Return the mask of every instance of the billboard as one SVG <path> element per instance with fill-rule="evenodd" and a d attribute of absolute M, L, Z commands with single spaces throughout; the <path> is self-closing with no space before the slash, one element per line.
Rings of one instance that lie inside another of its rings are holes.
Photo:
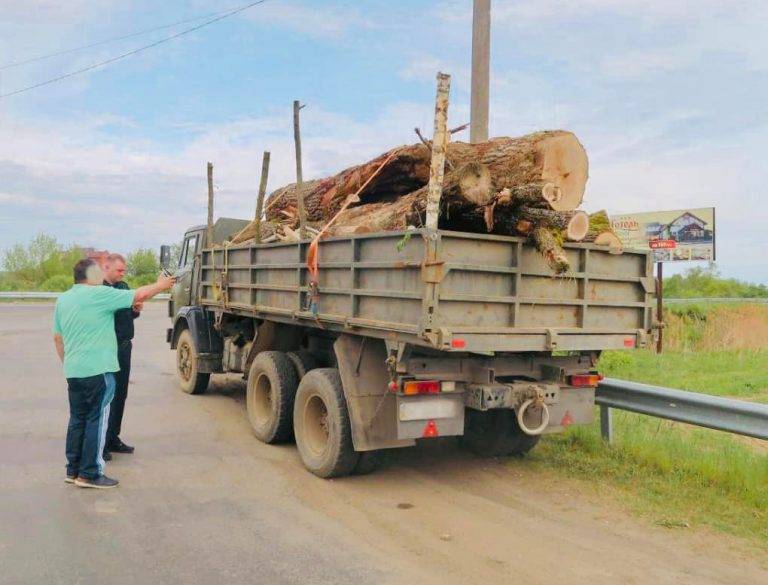
<path fill-rule="evenodd" d="M 704 208 L 625 214 L 610 217 L 612 227 L 626 248 L 653 250 L 654 260 L 658 262 L 666 262 L 700 260 L 715 261 L 715 208 Z"/>

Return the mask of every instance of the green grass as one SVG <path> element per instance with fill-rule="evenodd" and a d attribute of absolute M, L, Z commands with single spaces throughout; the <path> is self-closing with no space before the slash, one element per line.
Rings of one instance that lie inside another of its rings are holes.
<path fill-rule="evenodd" d="M 531 455 L 532 464 L 591 481 L 597 481 L 616 494 L 621 504 L 657 525 L 672 529 L 705 527 L 748 539 L 768 551 L 768 442 L 756 446 L 737 436 L 625 412 L 614 411 L 615 443 L 607 445 L 600 436 L 598 423 L 569 429 L 566 433 L 546 437 Z M 768 350 L 711 352 L 703 354 L 669 353 L 659 356 L 649 352 L 608 352 L 602 363 L 603 372 L 613 377 L 716 394 L 768 401 Z"/>
<path fill-rule="evenodd" d="M 648 351 L 620 352 L 605 352 L 600 361 L 600 369 L 604 376 L 722 396 L 742 397 L 763 397 L 768 399 L 768 349 L 752 350 L 697 352 L 666 352 L 659 355 Z"/>

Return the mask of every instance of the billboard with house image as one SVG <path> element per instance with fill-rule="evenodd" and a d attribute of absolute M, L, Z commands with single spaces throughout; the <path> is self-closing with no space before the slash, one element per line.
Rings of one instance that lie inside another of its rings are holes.
<path fill-rule="evenodd" d="M 611 216 L 612 227 L 626 248 L 641 249 L 650 249 L 654 251 L 654 261 L 662 262 L 701 260 L 715 261 L 715 208 L 705 208 L 638 213 Z"/>

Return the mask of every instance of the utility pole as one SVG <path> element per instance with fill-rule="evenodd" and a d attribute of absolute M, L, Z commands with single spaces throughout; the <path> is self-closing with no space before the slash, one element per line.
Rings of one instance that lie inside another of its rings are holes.
<path fill-rule="evenodd" d="M 299 216 L 300 230 L 299 232 L 301 240 L 307 237 L 305 226 L 306 226 L 306 212 L 302 189 L 303 178 L 300 129 L 300 111 L 303 107 L 298 100 L 294 100 L 293 105 L 294 137 L 295 144 L 296 162 L 297 192 L 297 199 Z"/>
<path fill-rule="evenodd" d="M 490 41 L 490 8 L 491 0 L 473 0 L 472 62 L 470 129 L 470 143 L 477 143 L 487 141 L 489 132 L 489 105 Z"/>
<path fill-rule="evenodd" d="M 207 166 L 208 201 L 207 232 L 207 246 L 213 246 L 213 221 L 214 213 L 213 209 L 214 201 L 213 172 L 213 163 L 208 161 Z"/>

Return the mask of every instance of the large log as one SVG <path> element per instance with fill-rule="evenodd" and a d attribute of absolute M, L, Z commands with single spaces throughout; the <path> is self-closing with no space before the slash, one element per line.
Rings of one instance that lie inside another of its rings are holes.
<path fill-rule="evenodd" d="M 505 189 L 529 205 L 538 203 L 559 211 L 575 210 L 582 201 L 588 173 L 588 160 L 583 147 L 573 133 L 557 130 L 538 132 L 517 138 L 501 137 L 477 144 L 458 142 L 449 143 L 446 155 L 448 171 L 464 168 L 471 164 L 487 169 L 491 189 L 487 193 L 496 193 Z M 304 184 L 302 190 L 309 220 L 328 220 L 336 214 L 348 197 L 358 191 L 392 153 L 397 152 L 359 194 L 361 204 L 382 201 L 392 201 L 427 184 L 429 180 L 430 150 L 428 145 L 419 143 L 393 149 L 366 163 L 349 168 L 334 176 Z M 270 195 L 266 219 L 280 219 L 280 210 L 297 207 L 297 188 L 295 184 L 282 187 Z"/>

